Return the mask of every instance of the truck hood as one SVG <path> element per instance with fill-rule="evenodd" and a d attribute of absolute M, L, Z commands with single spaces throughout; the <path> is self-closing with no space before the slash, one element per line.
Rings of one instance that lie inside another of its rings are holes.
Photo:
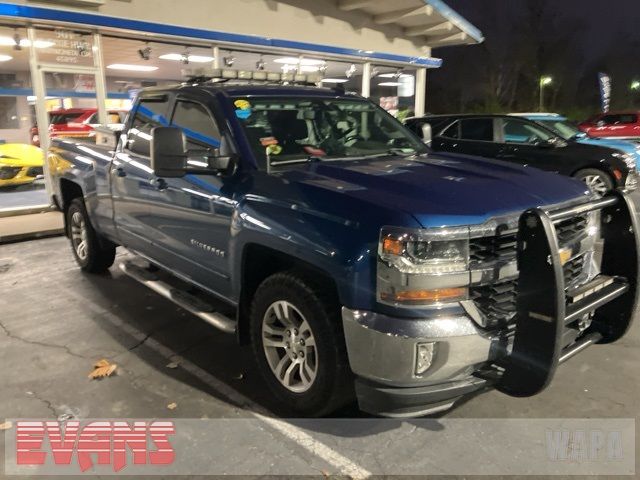
<path fill-rule="evenodd" d="M 479 224 L 493 217 L 522 212 L 528 208 L 553 205 L 573 201 L 587 200 L 589 195 L 585 186 L 577 180 L 531 168 L 470 156 L 439 153 L 413 159 L 392 156 L 372 159 L 319 162 L 297 166 L 281 174 L 287 182 L 294 185 L 302 191 L 319 189 L 332 192 L 345 198 L 339 200 L 348 210 L 350 198 L 360 200 L 353 205 L 368 204 L 398 211 L 411 215 L 424 227 L 432 227 Z"/>

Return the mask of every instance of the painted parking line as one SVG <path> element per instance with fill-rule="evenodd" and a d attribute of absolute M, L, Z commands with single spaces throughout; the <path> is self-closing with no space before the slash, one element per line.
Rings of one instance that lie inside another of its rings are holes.
<path fill-rule="evenodd" d="M 203 369 L 186 359 L 181 358 L 180 367 L 237 405 L 245 408 L 247 412 L 315 456 L 336 468 L 340 474 L 348 476 L 356 480 L 365 480 L 372 476 L 371 472 L 316 439 L 303 430 L 285 421 L 275 417 L 273 413 L 256 403 Z M 141 331 L 120 319 L 109 311 L 97 308 L 92 304 L 86 302 L 84 298 L 68 291 L 69 295 L 73 296 L 94 314 L 98 315 L 140 342 L 144 341 L 145 346 L 169 361 L 176 356 L 175 352 Z"/>

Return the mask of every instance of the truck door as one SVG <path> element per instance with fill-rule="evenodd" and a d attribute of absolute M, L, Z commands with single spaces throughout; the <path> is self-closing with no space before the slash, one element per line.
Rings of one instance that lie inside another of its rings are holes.
<path fill-rule="evenodd" d="M 150 213 L 147 224 L 153 239 L 154 258 L 162 259 L 160 263 L 223 297 L 228 297 L 231 289 L 228 245 L 230 237 L 231 217 L 234 211 L 233 189 L 230 184 L 231 180 L 217 175 L 212 170 L 211 174 L 188 174 L 181 178 L 161 178 L 152 174 L 151 182 L 155 192 L 149 203 Z M 198 97 L 191 92 L 188 97 L 177 95 L 171 117 L 171 125 L 181 127 L 187 139 L 187 147 L 189 151 L 188 164 L 198 168 L 207 168 L 207 155 L 220 146 L 221 135 L 214 112 L 210 107 L 212 100 L 210 96 Z"/>
<path fill-rule="evenodd" d="M 110 169 L 111 191 L 114 213 L 114 220 L 120 240 L 124 246 L 144 254 L 149 253 L 151 239 L 147 228 L 150 202 L 161 194 L 151 183 L 153 174 L 150 163 L 150 148 L 151 130 L 158 126 L 167 126 L 170 101 L 170 96 L 165 94 L 158 95 L 146 95 L 140 99 L 133 112 L 127 130 L 122 136 Z"/>

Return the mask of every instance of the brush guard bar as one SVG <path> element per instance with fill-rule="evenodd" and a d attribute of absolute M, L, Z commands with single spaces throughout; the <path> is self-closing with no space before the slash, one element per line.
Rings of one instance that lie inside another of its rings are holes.
<path fill-rule="evenodd" d="M 609 343 L 620 339 L 630 328 L 638 301 L 638 227 L 634 205 L 628 196 L 621 192 L 614 192 L 603 198 L 577 206 L 548 211 L 538 208 L 524 212 L 519 221 L 517 248 L 519 274 L 516 324 L 512 351 L 498 366 L 502 372 L 497 381 L 495 388 L 510 395 L 523 397 L 535 395 L 547 387 L 551 381 L 558 365 L 594 343 Z M 601 234 L 603 243 L 601 274 L 585 285 L 570 293 L 565 292 L 563 268 L 555 226 L 560 221 L 593 211 L 600 211 Z M 568 347 L 564 347 L 563 334 L 587 315 L 592 315 L 591 325 Z"/>

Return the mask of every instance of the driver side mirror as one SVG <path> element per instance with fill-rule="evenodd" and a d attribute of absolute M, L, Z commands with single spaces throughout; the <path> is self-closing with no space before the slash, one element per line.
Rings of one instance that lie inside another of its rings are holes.
<path fill-rule="evenodd" d="M 181 128 L 174 127 L 156 127 L 151 130 L 151 168 L 158 177 L 177 178 L 185 176 L 187 168 L 186 140 Z"/>
<path fill-rule="evenodd" d="M 151 132 L 151 168 L 158 177 L 179 178 L 190 172 L 203 174 L 220 173 L 228 175 L 234 172 L 238 157 L 230 151 L 228 140 L 223 136 L 220 147 L 212 150 L 205 149 L 201 150 L 187 150 L 186 139 L 181 128 L 175 127 L 154 127 Z M 200 154 L 207 164 L 193 158 L 189 154 Z"/>
<path fill-rule="evenodd" d="M 428 145 L 431 145 L 432 141 L 432 128 L 430 124 L 428 123 L 424 123 L 421 128 L 423 142 Z"/>

